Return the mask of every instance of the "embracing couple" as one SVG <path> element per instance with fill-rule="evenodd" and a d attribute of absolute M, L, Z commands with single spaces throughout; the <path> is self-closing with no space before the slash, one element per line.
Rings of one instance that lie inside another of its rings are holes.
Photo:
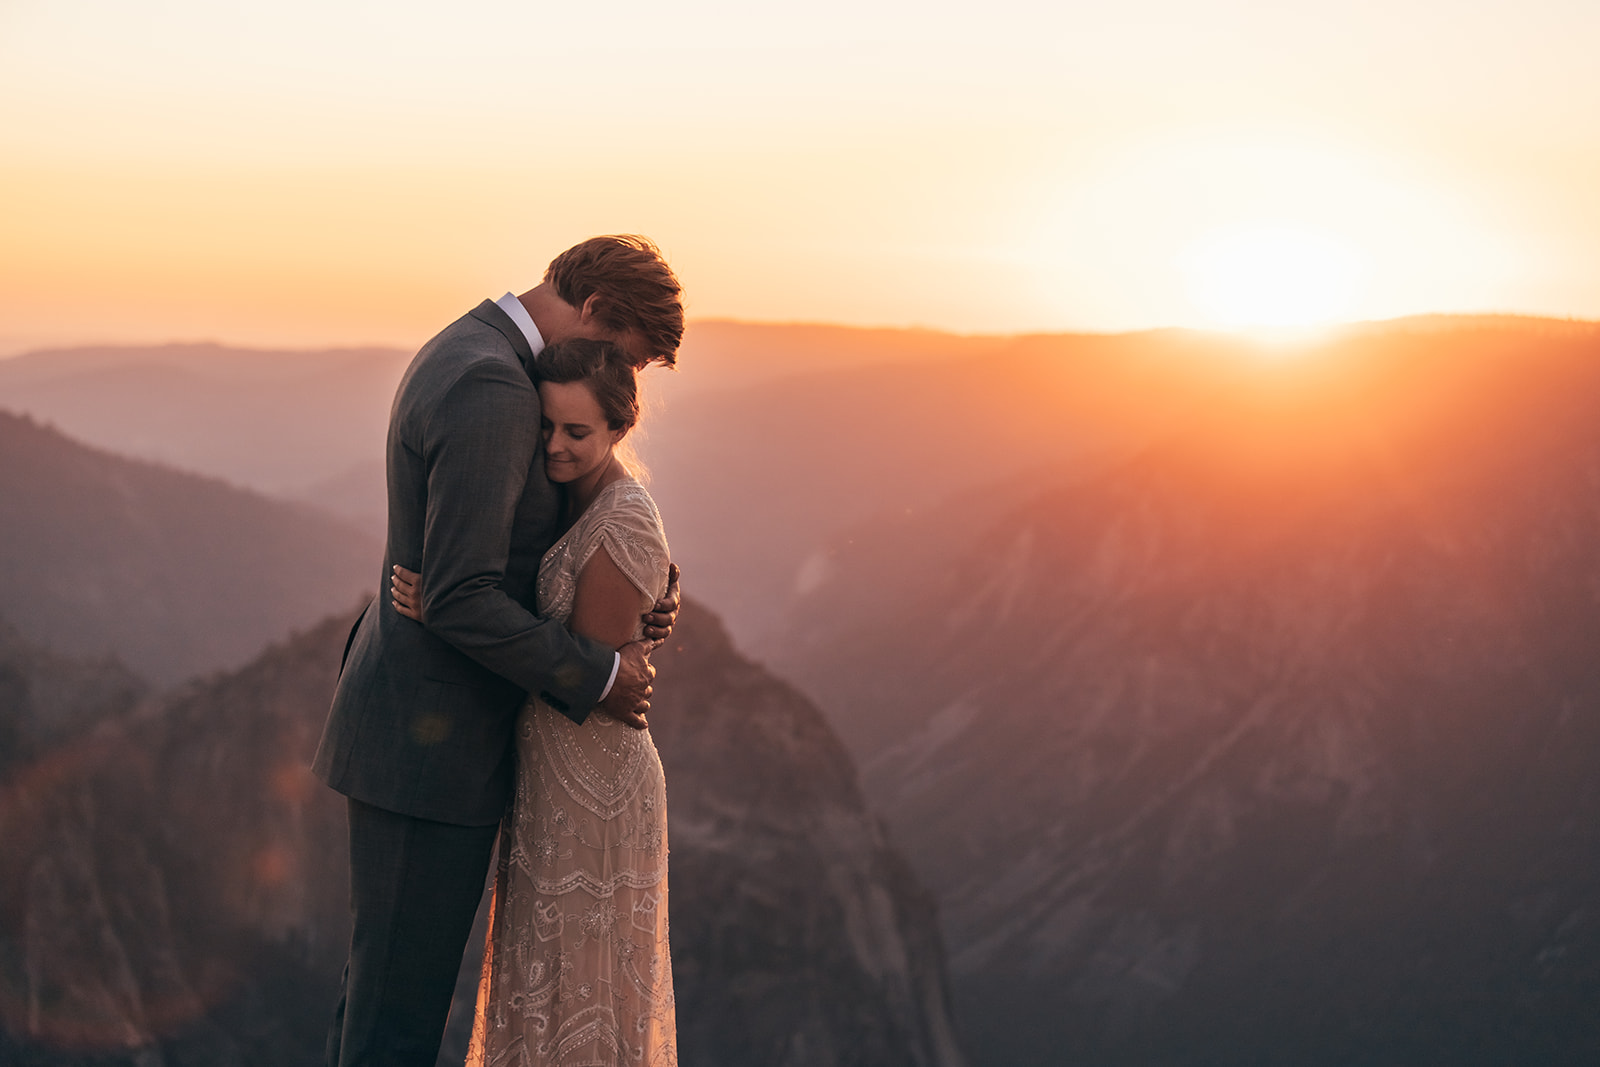
<path fill-rule="evenodd" d="M 684 326 L 679 284 L 650 241 L 627 236 L 592 238 L 555 258 L 537 288 L 482 303 L 422 347 L 399 384 L 387 441 L 388 529 L 383 575 L 387 583 L 353 629 L 314 771 L 348 799 L 353 935 L 327 1054 L 328 1066 L 433 1067 L 495 841 L 500 845 L 491 925 L 468 1064 L 675 1064 L 675 1025 L 668 941 L 666 808 L 662 770 L 645 721 L 654 670 L 647 657 L 677 617 L 678 593 L 659 513 L 616 449 L 639 416 L 635 374 L 651 362 L 673 364 Z"/>

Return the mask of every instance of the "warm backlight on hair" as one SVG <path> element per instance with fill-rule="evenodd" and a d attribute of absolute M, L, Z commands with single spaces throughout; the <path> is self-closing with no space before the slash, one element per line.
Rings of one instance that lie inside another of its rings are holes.
<path fill-rule="evenodd" d="M 1265 224 L 1238 226 L 1218 231 L 1192 245 L 1181 258 L 1191 300 L 1210 322 L 1226 328 L 1292 328 L 1329 324 L 1348 312 L 1357 294 L 1361 271 L 1360 258 L 1351 247 L 1323 232 L 1286 225 Z"/>

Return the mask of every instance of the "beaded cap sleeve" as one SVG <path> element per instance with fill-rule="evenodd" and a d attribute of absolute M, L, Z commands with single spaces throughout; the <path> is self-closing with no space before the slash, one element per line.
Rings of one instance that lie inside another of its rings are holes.
<path fill-rule="evenodd" d="M 665 593 L 670 557 L 659 512 L 650 494 L 636 481 L 625 477 L 605 487 L 568 532 L 553 547 L 542 562 L 538 580 L 538 599 L 541 615 L 564 621 L 571 616 L 577 579 L 596 551 L 603 549 L 622 572 L 652 603 Z M 634 637 L 642 633 L 642 619 Z"/>

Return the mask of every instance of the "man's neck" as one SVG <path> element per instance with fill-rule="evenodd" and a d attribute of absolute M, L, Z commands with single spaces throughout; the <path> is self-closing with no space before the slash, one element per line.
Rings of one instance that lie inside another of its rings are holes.
<path fill-rule="evenodd" d="M 579 316 L 577 312 L 559 296 L 548 282 L 544 282 L 518 296 L 518 300 L 527 311 L 535 326 L 547 343 L 566 335 Z"/>

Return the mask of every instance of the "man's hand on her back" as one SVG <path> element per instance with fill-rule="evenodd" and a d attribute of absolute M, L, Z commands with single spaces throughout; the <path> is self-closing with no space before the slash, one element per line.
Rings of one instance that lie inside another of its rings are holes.
<path fill-rule="evenodd" d="M 648 660 L 649 650 L 655 646 L 652 641 L 635 641 L 621 647 L 618 651 L 620 658 L 617 674 L 610 691 L 597 709 L 636 729 L 645 729 L 649 725 L 645 717 L 650 708 L 649 699 L 653 691 L 651 683 L 655 675 L 655 669 Z"/>
<path fill-rule="evenodd" d="M 679 568 L 674 564 L 669 564 L 669 584 L 663 597 L 657 601 L 651 611 L 643 616 L 644 624 L 644 637 L 658 645 L 670 636 L 681 605 L 681 596 L 679 588 Z"/>

